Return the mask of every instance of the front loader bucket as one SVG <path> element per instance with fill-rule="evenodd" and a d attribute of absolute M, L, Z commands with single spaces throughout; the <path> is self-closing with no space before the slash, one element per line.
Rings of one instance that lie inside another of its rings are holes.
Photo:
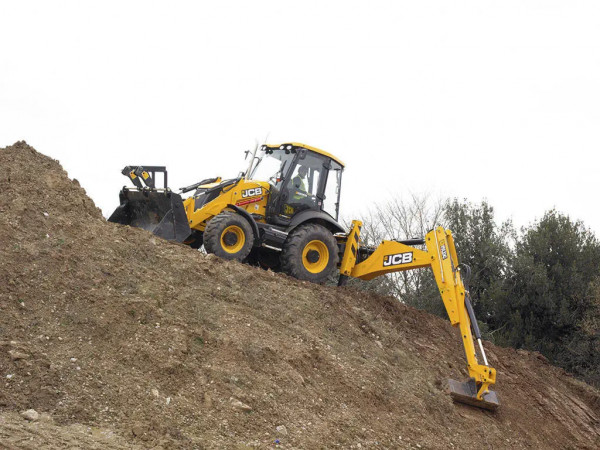
<path fill-rule="evenodd" d="M 448 384 L 451 396 L 453 401 L 489 410 L 496 410 L 499 406 L 499 402 L 496 393 L 491 390 L 486 394 L 483 395 L 481 400 L 477 398 L 478 389 L 475 380 L 471 379 L 466 382 L 459 382 L 455 380 L 449 379 Z"/>
<path fill-rule="evenodd" d="M 180 242 L 184 241 L 191 233 L 181 196 L 170 191 L 164 192 L 149 190 L 135 190 L 123 189 L 120 193 L 120 204 L 107 221 L 145 229 L 164 239 Z"/>

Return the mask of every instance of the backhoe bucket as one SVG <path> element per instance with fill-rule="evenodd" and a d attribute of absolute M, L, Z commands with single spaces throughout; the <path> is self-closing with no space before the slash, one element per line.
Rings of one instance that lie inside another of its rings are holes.
<path fill-rule="evenodd" d="M 113 212 L 107 221 L 145 229 L 162 238 L 173 241 L 182 242 L 192 233 L 189 226 L 182 199 L 180 195 L 169 191 L 161 192 L 153 190 L 132 190 L 124 188 L 120 193 L 120 206 Z"/>
<path fill-rule="evenodd" d="M 457 402 L 489 410 L 496 410 L 499 406 L 499 402 L 496 393 L 490 389 L 487 394 L 483 394 L 483 399 L 478 399 L 477 396 L 478 389 L 475 380 L 471 379 L 466 382 L 460 382 L 455 380 L 449 379 L 448 382 L 450 394 L 453 400 Z"/>

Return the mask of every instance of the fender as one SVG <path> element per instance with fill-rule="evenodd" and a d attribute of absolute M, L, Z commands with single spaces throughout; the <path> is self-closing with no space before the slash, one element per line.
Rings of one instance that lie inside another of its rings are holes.
<path fill-rule="evenodd" d="M 230 208 L 245 218 L 250 224 L 252 228 L 254 236 L 254 246 L 259 245 L 260 239 L 260 235 L 257 223 L 251 215 L 244 209 L 232 204 L 228 204 L 227 207 Z"/>
<path fill-rule="evenodd" d="M 301 224 L 308 222 L 313 222 L 320 223 L 330 230 L 334 233 L 340 232 L 341 233 L 346 233 L 346 230 L 328 214 L 322 211 L 305 210 L 300 212 L 293 217 L 286 231 L 289 232 Z"/>

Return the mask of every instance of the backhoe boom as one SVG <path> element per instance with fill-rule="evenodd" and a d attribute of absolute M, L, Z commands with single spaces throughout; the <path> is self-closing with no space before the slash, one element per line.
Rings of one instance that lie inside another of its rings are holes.
<path fill-rule="evenodd" d="M 427 250 L 422 250 L 398 241 L 383 241 L 366 259 L 359 261 L 359 249 L 361 221 L 354 221 L 346 239 L 346 244 L 340 267 L 340 285 L 349 277 L 370 280 L 378 276 L 390 273 L 428 267 L 432 270 L 451 324 L 460 329 L 466 357 L 470 380 L 464 384 L 449 379 L 449 385 L 452 397 L 457 401 L 488 409 L 494 409 L 499 405 L 496 393 L 488 388 L 496 382 L 496 371 L 488 365 L 479 330 L 470 301 L 468 289 L 464 285 L 452 234 L 449 230 L 439 227 L 426 234 L 424 242 Z M 484 364 L 479 364 L 473 336 L 474 332 Z"/>

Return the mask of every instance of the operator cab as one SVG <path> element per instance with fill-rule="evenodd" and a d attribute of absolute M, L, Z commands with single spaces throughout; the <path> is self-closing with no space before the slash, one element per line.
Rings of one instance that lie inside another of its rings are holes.
<path fill-rule="evenodd" d="M 276 146 L 263 145 L 256 154 L 257 161 L 251 171 L 249 178 L 268 181 L 272 187 L 267 208 L 267 222 L 284 226 L 289 225 L 293 217 L 303 211 L 323 211 L 337 222 L 339 213 L 341 178 L 344 165 L 340 160 L 325 151 L 299 143 L 289 143 Z"/>

